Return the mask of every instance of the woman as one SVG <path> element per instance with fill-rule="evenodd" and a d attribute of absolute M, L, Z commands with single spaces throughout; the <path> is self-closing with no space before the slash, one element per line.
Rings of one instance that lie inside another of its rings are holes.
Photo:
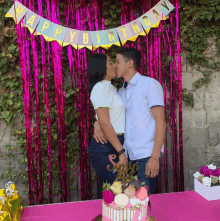
<path fill-rule="evenodd" d="M 89 82 L 89 87 L 90 99 L 96 112 L 96 117 L 107 139 L 107 143 L 103 144 L 99 143 L 93 138 L 90 145 L 89 150 L 89 154 L 91 163 L 96 173 L 103 182 L 113 183 L 117 176 L 117 172 L 112 172 L 107 169 L 107 166 L 110 165 L 110 169 L 114 168 L 109 161 L 109 154 L 116 154 L 115 162 L 120 164 L 124 164 L 127 162 L 127 158 L 124 149 L 123 149 L 125 124 L 125 107 L 123 101 L 117 92 L 117 89 L 111 84 L 111 80 L 116 77 L 115 66 L 111 59 L 108 55 L 102 54 L 95 54 L 90 57 L 88 64 Z M 102 197 L 102 190 L 100 185 L 100 189 L 98 191 L 98 198 L 101 199 Z"/>

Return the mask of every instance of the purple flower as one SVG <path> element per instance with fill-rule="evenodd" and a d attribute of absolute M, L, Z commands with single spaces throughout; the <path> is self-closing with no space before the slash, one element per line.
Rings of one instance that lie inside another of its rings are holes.
<path fill-rule="evenodd" d="M 218 177 L 220 176 L 220 169 L 218 168 L 217 168 L 214 170 L 208 168 L 208 166 L 203 166 L 202 168 L 201 166 L 200 173 L 201 174 L 202 174 L 206 177 L 210 177 L 210 175 Z"/>
<path fill-rule="evenodd" d="M 210 174 L 208 170 L 206 171 L 204 171 L 203 175 L 206 177 L 210 177 Z"/>
<path fill-rule="evenodd" d="M 217 167 L 214 171 L 213 169 L 213 176 L 219 177 L 220 175 L 220 171 Z"/>
<path fill-rule="evenodd" d="M 110 190 L 106 190 L 102 192 L 103 199 L 106 204 L 110 204 L 110 203 L 114 202 L 114 195 Z"/>
<path fill-rule="evenodd" d="M 201 166 L 200 173 L 201 174 L 203 174 L 204 176 L 205 171 L 209 171 L 208 167 L 207 166 L 203 166 L 202 168 Z"/>
<path fill-rule="evenodd" d="M 214 170 L 210 170 L 209 173 L 209 175 L 215 176 L 215 174 Z"/>

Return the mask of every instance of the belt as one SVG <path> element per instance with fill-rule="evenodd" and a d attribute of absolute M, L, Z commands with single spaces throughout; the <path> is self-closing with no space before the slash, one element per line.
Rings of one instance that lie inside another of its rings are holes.
<path fill-rule="evenodd" d="M 125 133 L 116 133 L 116 135 L 123 135 Z"/>

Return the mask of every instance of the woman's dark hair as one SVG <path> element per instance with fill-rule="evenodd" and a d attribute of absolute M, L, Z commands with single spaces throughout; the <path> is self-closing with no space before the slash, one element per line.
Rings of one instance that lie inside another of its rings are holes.
<path fill-rule="evenodd" d="M 107 58 L 108 57 L 104 54 L 100 53 L 96 54 L 94 54 L 89 58 L 88 65 L 89 84 L 88 89 L 88 93 L 92 93 L 91 92 L 95 84 L 103 80 L 106 74 Z"/>
<path fill-rule="evenodd" d="M 136 49 L 131 47 L 127 48 L 125 47 L 121 47 L 117 52 L 117 54 L 121 54 L 125 60 L 126 62 L 131 59 L 134 61 L 134 67 L 137 72 L 138 70 L 138 69 L 140 66 L 141 60 L 141 56 L 140 52 Z"/>

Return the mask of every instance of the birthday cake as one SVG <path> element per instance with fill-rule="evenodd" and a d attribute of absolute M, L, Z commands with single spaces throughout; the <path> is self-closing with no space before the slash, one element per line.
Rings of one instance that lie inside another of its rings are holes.
<path fill-rule="evenodd" d="M 118 172 L 118 176 L 113 184 L 104 183 L 102 195 L 103 195 L 102 206 L 102 221 L 137 221 L 142 220 L 140 221 L 156 220 L 154 219 L 148 219 L 147 212 L 148 207 L 150 207 L 149 194 L 149 188 L 145 184 L 145 182 L 141 183 L 137 178 L 137 176 L 133 176 L 135 169 L 138 170 L 138 163 L 132 166 L 131 162 L 126 165 L 121 165 L 119 166 L 112 161 L 114 155 L 110 155 L 109 158 L 112 163 L 114 167 L 113 169 Z M 130 170 L 130 173 L 127 172 Z"/>

